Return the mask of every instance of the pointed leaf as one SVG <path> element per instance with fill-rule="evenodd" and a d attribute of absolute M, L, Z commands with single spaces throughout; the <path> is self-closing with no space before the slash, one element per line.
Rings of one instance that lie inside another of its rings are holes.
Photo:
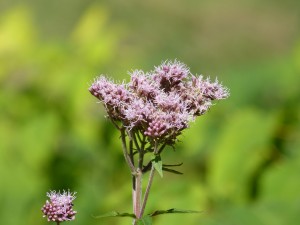
<path fill-rule="evenodd" d="M 114 217 L 128 217 L 135 218 L 137 217 L 133 214 L 129 213 L 121 213 L 114 211 L 110 212 L 97 216 L 95 216 L 93 217 L 97 219 L 99 218 Z"/>
<path fill-rule="evenodd" d="M 183 165 L 183 163 L 180 163 L 176 164 L 163 164 L 163 167 L 177 167 Z"/>
<path fill-rule="evenodd" d="M 162 166 L 162 161 L 160 155 L 154 155 L 152 158 L 152 164 L 161 177 L 163 177 Z"/>
<path fill-rule="evenodd" d="M 137 225 L 152 225 L 152 219 L 150 215 L 146 215 L 140 219 L 137 220 Z"/>
<path fill-rule="evenodd" d="M 165 171 L 176 174 L 181 175 L 183 175 L 183 173 L 176 170 L 171 169 L 163 167 L 162 170 Z"/>
<path fill-rule="evenodd" d="M 201 211 L 189 210 L 184 210 L 172 208 L 173 209 L 163 210 L 157 210 L 150 214 L 148 215 L 152 217 L 155 216 L 163 214 L 179 213 L 201 213 Z"/>

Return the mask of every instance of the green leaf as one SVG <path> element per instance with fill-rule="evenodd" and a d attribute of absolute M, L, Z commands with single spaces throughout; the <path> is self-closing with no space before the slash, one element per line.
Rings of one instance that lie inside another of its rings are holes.
<path fill-rule="evenodd" d="M 183 163 L 180 163 L 176 164 L 163 164 L 163 167 L 177 167 L 183 165 Z"/>
<path fill-rule="evenodd" d="M 128 217 L 135 218 L 137 217 L 133 214 L 129 213 L 121 213 L 114 211 L 113 211 L 97 216 L 92 216 L 97 219 L 99 218 L 114 217 Z"/>
<path fill-rule="evenodd" d="M 176 174 L 182 175 L 183 173 L 176 170 L 171 169 L 163 167 L 162 170 L 165 171 Z"/>
<path fill-rule="evenodd" d="M 163 214 L 181 213 L 201 213 L 201 211 L 189 210 L 184 210 L 172 208 L 173 209 L 163 210 L 157 210 L 150 214 L 148 215 L 152 217 L 155 216 Z"/>
<path fill-rule="evenodd" d="M 137 220 L 137 225 L 152 225 L 152 219 L 150 215 L 146 215 L 140 219 Z"/>
<path fill-rule="evenodd" d="M 163 171 L 162 165 L 162 161 L 160 155 L 154 155 L 152 158 L 152 164 L 161 177 L 163 177 L 163 173 L 162 169 Z"/>

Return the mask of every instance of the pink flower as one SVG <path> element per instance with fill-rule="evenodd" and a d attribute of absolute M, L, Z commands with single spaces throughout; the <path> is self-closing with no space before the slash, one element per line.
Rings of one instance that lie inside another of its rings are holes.
<path fill-rule="evenodd" d="M 42 207 L 43 217 L 47 217 L 47 221 L 61 222 L 65 221 L 74 220 L 77 212 L 73 210 L 73 201 L 76 197 L 75 196 L 76 193 L 72 193 L 68 191 L 67 192 L 65 191 L 61 194 L 59 191 L 58 193 L 55 191 L 51 191 L 46 195 L 50 198 L 46 202 L 44 206 Z"/>
<path fill-rule="evenodd" d="M 160 139 L 173 140 L 198 116 L 202 115 L 207 112 L 212 105 L 212 100 L 220 100 L 229 97 L 229 90 L 223 86 L 216 80 L 212 83 L 209 78 L 203 80 L 203 76 L 195 76 L 191 74 L 189 68 L 183 63 L 176 61 L 166 61 L 148 73 L 146 73 L 140 70 L 136 70 L 130 73 L 131 79 L 128 84 L 116 84 L 108 80 L 103 76 L 98 77 L 88 90 L 103 103 L 110 118 L 121 123 L 130 129 L 136 129 L 150 138 Z"/>

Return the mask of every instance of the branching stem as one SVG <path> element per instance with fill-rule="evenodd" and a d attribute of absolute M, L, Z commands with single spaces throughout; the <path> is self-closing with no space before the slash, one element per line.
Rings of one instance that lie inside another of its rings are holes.
<path fill-rule="evenodd" d="M 155 170 L 154 166 L 152 166 L 149 176 L 148 183 L 145 191 L 144 198 L 142 203 L 140 215 L 142 216 L 144 212 L 148 198 L 150 191 L 150 190 L 153 180 Z"/>
<path fill-rule="evenodd" d="M 151 170 L 149 176 L 149 178 L 148 183 L 146 188 L 144 197 L 141 209 L 140 216 L 142 216 L 144 212 L 148 198 L 150 191 L 151 186 L 152 186 L 153 179 L 155 170 L 154 165 L 152 165 Z M 158 144 L 159 143 L 155 142 L 154 150 L 154 154 L 157 154 L 158 152 Z"/>
<path fill-rule="evenodd" d="M 146 205 L 150 191 L 153 181 L 155 170 L 154 166 L 149 161 L 149 168 L 151 164 L 151 168 L 144 196 L 143 198 L 142 183 L 143 173 L 148 172 L 143 169 L 143 163 L 145 151 L 146 142 L 146 138 L 143 134 L 142 138 L 137 134 L 136 134 L 134 130 L 130 131 L 126 130 L 126 127 L 120 128 L 121 134 L 123 154 L 132 174 L 132 189 L 133 209 L 135 216 L 136 214 L 136 219 L 133 220 L 133 225 L 135 225 L 138 219 L 142 218 L 145 210 Z M 164 150 L 165 144 L 161 145 L 159 149 L 159 145 L 158 141 L 154 141 L 154 145 L 153 154 L 159 154 Z M 137 150 L 138 156 L 138 162 L 136 168 L 134 161 L 134 146 Z M 129 142 L 127 147 L 126 136 L 128 136 Z"/>
<path fill-rule="evenodd" d="M 128 165 L 130 169 L 132 174 L 134 174 L 136 172 L 135 169 L 132 159 L 132 158 L 133 157 L 129 156 L 126 144 L 126 138 L 125 129 L 124 127 L 120 129 L 121 133 L 122 147 L 123 152 L 125 160 Z"/>

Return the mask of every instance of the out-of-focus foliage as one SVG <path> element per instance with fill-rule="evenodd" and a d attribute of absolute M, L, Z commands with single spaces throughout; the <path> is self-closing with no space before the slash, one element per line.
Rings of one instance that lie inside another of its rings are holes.
<path fill-rule="evenodd" d="M 115 0 L 103 2 L 74 0 L 70 1 L 43 1 L 31 0 L 21 4 L 14 0 L 0 3 L 0 202 L 0 224 L 47 224 L 40 210 L 46 199 L 45 193 L 51 189 L 69 189 L 78 192 L 74 207 L 78 212 L 77 219 L 71 224 L 129 224 L 131 219 L 114 219 L 96 220 L 91 216 L 112 210 L 131 212 L 131 190 L 130 175 L 122 157 L 119 137 L 113 126 L 104 119 L 104 111 L 87 90 L 94 77 L 100 73 L 108 74 L 117 79 L 128 79 L 125 71 L 137 68 L 148 70 L 166 59 L 178 59 L 191 66 L 191 71 L 218 77 L 231 91 L 231 98 L 220 103 L 195 123 L 182 137 L 175 152 L 171 149 L 163 154 L 168 163 L 183 163 L 181 176 L 166 174 L 162 180 L 158 175 L 154 181 L 147 210 L 175 208 L 203 210 L 203 214 L 181 215 L 168 215 L 154 218 L 154 224 L 182 224 L 229 225 L 236 224 L 279 225 L 283 224 L 296 225 L 300 222 L 300 88 L 300 3 L 295 0 L 278 1 L 238 0 L 223 1 L 161 1 Z"/>

